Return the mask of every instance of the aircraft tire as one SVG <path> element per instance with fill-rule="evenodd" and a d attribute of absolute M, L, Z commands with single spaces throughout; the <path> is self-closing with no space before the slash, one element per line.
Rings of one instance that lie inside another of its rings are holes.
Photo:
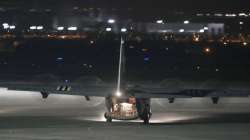
<path fill-rule="evenodd" d="M 112 118 L 111 117 L 107 117 L 109 118 L 106 118 L 106 122 L 111 123 L 112 122 Z"/>

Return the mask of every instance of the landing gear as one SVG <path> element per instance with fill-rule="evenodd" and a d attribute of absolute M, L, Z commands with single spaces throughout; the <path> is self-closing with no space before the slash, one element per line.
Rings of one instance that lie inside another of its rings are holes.
<path fill-rule="evenodd" d="M 175 99 L 176 98 L 171 98 L 173 97 L 169 98 L 168 99 L 170 104 L 173 103 L 174 103 Z"/>
<path fill-rule="evenodd" d="M 112 118 L 110 117 L 106 119 L 106 122 L 111 123 L 112 122 Z"/>
<path fill-rule="evenodd" d="M 218 104 L 219 100 L 219 97 L 213 97 L 211 98 L 213 103 L 214 104 Z"/>
<path fill-rule="evenodd" d="M 149 124 L 149 119 L 150 117 L 148 112 L 147 114 L 143 115 L 143 123 L 145 124 Z"/>
<path fill-rule="evenodd" d="M 145 124 L 149 124 L 149 121 L 151 117 L 150 106 L 147 104 L 144 109 L 142 115 L 143 123 Z"/>
<path fill-rule="evenodd" d="M 109 113 L 105 113 L 104 116 L 106 118 L 106 122 L 111 123 L 112 122 L 112 118 L 107 114 Z"/>
<path fill-rule="evenodd" d="M 47 99 L 49 95 L 49 93 L 41 91 L 41 94 L 43 99 Z"/>

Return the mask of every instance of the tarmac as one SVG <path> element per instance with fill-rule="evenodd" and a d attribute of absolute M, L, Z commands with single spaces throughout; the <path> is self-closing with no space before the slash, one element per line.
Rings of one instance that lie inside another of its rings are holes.
<path fill-rule="evenodd" d="M 142 120 L 128 121 L 115 121 L 111 123 L 106 123 L 103 116 L 105 109 L 104 98 L 92 97 L 90 101 L 86 101 L 84 97 L 79 96 L 59 95 L 50 95 L 48 99 L 42 99 L 40 93 L 19 91 L 10 91 L 0 90 L 0 140 L 85 140 L 126 140 L 130 139 L 145 140 L 237 140 L 250 140 L 250 98 L 222 98 L 218 105 L 214 105 L 210 99 L 206 98 L 178 99 L 174 104 L 169 104 L 166 99 L 152 99 L 152 117 L 150 121 L 150 125 L 143 125 Z"/>

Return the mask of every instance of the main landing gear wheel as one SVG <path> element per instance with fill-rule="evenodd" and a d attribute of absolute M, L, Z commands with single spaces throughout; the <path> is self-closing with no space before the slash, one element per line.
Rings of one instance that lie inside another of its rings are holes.
<path fill-rule="evenodd" d="M 147 112 L 149 111 L 144 111 L 143 116 L 143 123 L 145 124 L 149 124 L 150 116 L 151 118 L 151 113 Z"/>
<path fill-rule="evenodd" d="M 143 119 L 143 123 L 145 124 L 149 124 L 149 115 L 145 115 Z"/>
<path fill-rule="evenodd" d="M 106 113 L 104 115 L 105 119 L 106 117 L 106 122 L 111 123 L 112 122 L 112 118 Z"/>

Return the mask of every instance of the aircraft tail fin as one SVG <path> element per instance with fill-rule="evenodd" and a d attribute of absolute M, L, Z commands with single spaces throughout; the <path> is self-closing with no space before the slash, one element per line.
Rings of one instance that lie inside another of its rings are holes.
<path fill-rule="evenodd" d="M 118 72 L 117 87 L 117 93 L 119 94 L 121 91 L 121 87 L 123 78 L 122 76 L 124 75 L 125 71 L 125 54 L 124 41 L 122 37 L 121 37 L 119 56 L 119 61 Z"/>

